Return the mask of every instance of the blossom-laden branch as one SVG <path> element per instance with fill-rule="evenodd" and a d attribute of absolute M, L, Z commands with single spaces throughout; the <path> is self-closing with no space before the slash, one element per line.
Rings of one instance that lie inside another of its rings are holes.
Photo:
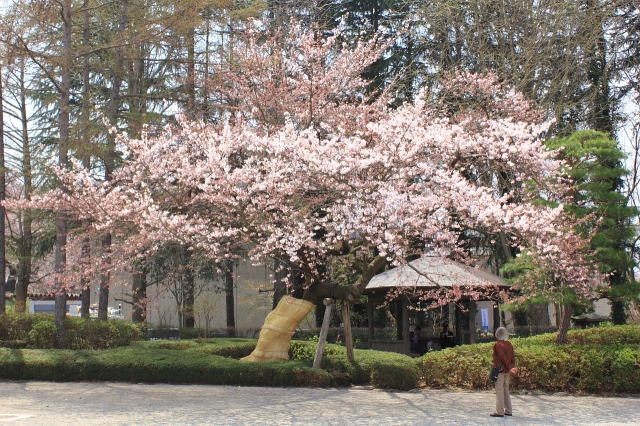
<path fill-rule="evenodd" d="M 510 244 L 534 248 L 563 283 L 584 294 L 594 284 L 572 265 L 581 264 L 580 241 L 563 232 L 562 206 L 552 207 L 534 202 L 542 197 L 554 202 L 564 190 L 559 164 L 544 147 L 543 140 L 548 126 L 518 93 L 505 89 L 493 75 L 458 74 L 451 76 L 442 93 L 454 92 L 458 98 L 485 97 L 487 107 L 467 107 L 463 102 L 455 112 L 420 95 L 415 103 L 390 110 L 383 101 L 365 102 L 361 70 L 376 59 L 380 48 L 362 43 L 348 53 L 342 52 L 338 36 L 321 39 L 299 29 L 295 41 L 288 40 L 298 53 L 286 55 L 274 45 L 249 41 L 241 47 L 245 57 L 243 77 L 218 84 L 220 92 L 234 90 L 241 101 L 237 110 L 215 125 L 179 118 L 177 125 L 144 132 L 140 141 L 120 135 L 119 144 L 128 148 L 121 170 L 114 171 L 112 181 L 99 183 L 79 164 L 56 172 L 68 192 L 54 191 L 34 199 L 30 206 L 66 211 L 80 220 L 90 220 L 94 234 L 110 231 L 126 259 L 177 241 L 195 254 L 221 264 L 245 247 L 255 262 L 264 262 L 266 258 L 283 258 L 300 266 L 307 288 L 320 284 L 327 257 L 348 255 L 357 257 L 364 277 L 344 298 L 355 299 L 375 272 L 386 264 L 404 264 L 409 257 L 426 251 L 469 260 L 474 256 L 460 244 L 461 237 L 472 228 L 491 235 L 506 234 Z M 430 295 L 442 301 L 461 296 L 458 291 L 444 292 L 440 289 Z M 272 120 L 264 115 L 267 110 L 285 118 Z M 276 61 L 254 69 L 247 66 L 262 61 Z M 498 184 L 507 178 L 509 185 Z"/>

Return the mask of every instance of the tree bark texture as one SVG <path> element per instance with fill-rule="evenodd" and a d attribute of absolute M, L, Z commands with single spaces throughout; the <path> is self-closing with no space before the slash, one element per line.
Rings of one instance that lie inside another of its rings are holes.
<path fill-rule="evenodd" d="M 469 300 L 469 333 L 470 343 L 473 344 L 477 342 L 476 321 L 477 308 L 477 304 L 475 300 Z"/>
<path fill-rule="evenodd" d="M 5 216 L 5 207 L 0 204 L 0 314 L 4 314 L 6 311 L 6 299 L 5 295 L 6 291 L 6 278 L 5 274 L 6 269 L 5 252 L 6 243 L 5 236 L 5 224 L 4 220 Z M 4 122 L 3 118 L 4 114 L 2 84 L 2 79 L 1 68 L 0 70 L 0 202 L 5 200 L 5 185 L 6 185 L 4 142 Z"/>
<path fill-rule="evenodd" d="M 63 31 L 62 54 L 60 67 L 61 75 L 60 93 L 59 132 L 60 137 L 59 144 L 59 153 L 58 164 L 60 168 L 64 169 L 68 168 L 68 154 L 70 123 L 70 97 L 71 59 L 71 33 L 72 29 L 71 0 L 64 0 L 61 12 L 63 24 Z M 66 288 L 61 276 L 66 267 L 67 218 L 65 212 L 57 212 L 56 217 L 56 236 L 55 259 L 54 267 L 56 275 L 54 279 L 55 297 L 55 321 L 59 336 L 58 348 L 65 348 L 67 336 L 66 323 Z M 60 189 L 64 190 L 61 183 L 58 183 Z"/>
<path fill-rule="evenodd" d="M 573 305 L 564 305 L 563 308 L 562 321 L 556 337 L 555 344 L 565 344 L 567 340 L 567 333 L 570 325 L 570 321 L 573 309 Z"/>
<path fill-rule="evenodd" d="M 226 264 L 225 273 L 226 315 L 226 322 L 229 337 L 235 337 L 236 333 L 235 314 L 234 282 L 234 261 L 227 261 Z"/>
<path fill-rule="evenodd" d="M 287 286 L 285 280 L 289 271 L 288 265 L 284 262 L 276 259 L 274 262 L 274 277 L 275 281 L 274 286 L 273 305 L 272 309 L 276 309 L 275 308 L 283 297 L 287 294 Z"/>
<path fill-rule="evenodd" d="M 15 305 L 14 307 L 17 312 L 26 312 L 26 303 L 28 288 L 31 281 L 32 269 L 33 245 L 33 235 L 32 228 L 33 218 L 31 209 L 24 209 L 21 213 L 22 231 L 17 250 L 18 254 L 15 296 Z M 25 200 L 31 200 L 31 194 L 33 190 L 32 165 L 29 133 L 28 129 L 27 96 L 26 97 L 27 90 L 25 86 L 25 67 L 23 61 L 20 70 L 20 113 L 22 136 L 21 140 L 22 148 L 22 174 Z"/>
<path fill-rule="evenodd" d="M 321 365 L 322 356 L 327 337 L 330 324 L 331 320 L 331 315 L 333 303 L 328 303 L 325 310 L 322 327 L 320 333 L 313 364 L 312 368 L 319 369 Z"/>
<path fill-rule="evenodd" d="M 194 306 L 195 300 L 195 282 L 193 272 L 190 265 L 190 252 L 184 247 L 186 252 L 185 256 L 186 261 L 185 264 L 186 267 L 183 288 L 183 326 L 189 328 L 194 328 L 195 326 Z"/>
<path fill-rule="evenodd" d="M 82 134 L 82 146 L 81 151 L 83 167 L 88 170 L 91 168 L 89 151 L 90 141 L 90 71 L 89 56 L 87 53 L 89 49 L 89 11 L 85 8 L 83 19 L 83 47 L 85 51 L 83 70 L 83 89 L 82 112 L 83 127 Z M 80 288 L 81 286 L 81 315 L 84 319 L 90 317 L 91 286 L 88 274 L 83 273 L 81 277 Z M 91 256 L 91 243 L 89 238 L 83 238 L 81 252 L 81 264 L 83 269 L 87 267 Z M 87 230 L 90 224 L 89 221 L 85 221 L 82 226 Z"/>
<path fill-rule="evenodd" d="M 110 284 L 111 246 L 111 235 L 109 234 L 102 239 L 103 255 L 103 263 L 101 266 L 101 270 L 99 288 L 98 317 L 101 321 L 106 321 L 108 317 L 109 288 Z"/>
<path fill-rule="evenodd" d="M 352 333 L 349 311 L 349 304 L 345 302 L 342 306 L 342 312 L 344 328 L 344 332 L 345 346 L 347 355 L 347 359 L 352 362 L 355 358 L 354 357 L 354 349 Z"/>
<path fill-rule="evenodd" d="M 146 318 L 145 302 L 147 282 L 147 269 L 143 267 L 133 275 L 132 295 L 132 321 L 140 323 L 144 322 Z"/>

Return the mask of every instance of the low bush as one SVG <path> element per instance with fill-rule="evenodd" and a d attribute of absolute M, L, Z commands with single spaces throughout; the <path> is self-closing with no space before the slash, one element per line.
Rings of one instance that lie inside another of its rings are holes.
<path fill-rule="evenodd" d="M 290 359 L 301 360 L 314 360 L 318 345 L 318 336 L 313 336 L 307 341 L 292 340 L 289 352 Z M 325 344 L 323 351 L 323 355 L 334 355 L 344 351 L 345 350 L 340 351 L 337 346 L 334 346 Z"/>
<path fill-rule="evenodd" d="M 366 349 L 368 346 L 368 330 L 363 328 L 352 328 L 352 337 L 355 348 Z M 332 327 L 328 331 L 326 341 L 329 343 L 344 344 L 344 328 Z M 314 329 L 296 330 L 295 332 L 294 339 L 301 341 L 308 341 L 318 336 L 320 331 L 319 327 Z M 392 339 L 395 339 L 397 333 L 394 329 Z M 379 336 L 384 332 L 378 330 Z"/>
<path fill-rule="evenodd" d="M 146 334 L 143 326 L 130 322 L 114 320 L 103 321 L 93 318 L 66 317 L 67 339 L 66 344 L 69 349 L 105 349 L 126 346 L 143 338 Z M 34 314 L 9 312 L 5 315 L 0 315 L 0 336 L 4 342 L 3 346 L 15 346 L 15 342 L 24 342 L 34 348 L 47 349 L 57 347 L 58 337 L 53 316 L 44 314 Z"/>
<path fill-rule="evenodd" d="M 51 321 L 52 317 L 49 315 L 38 314 L 18 313 L 14 311 L 7 311 L 4 315 L 0 315 L 0 340 L 5 341 L 29 341 L 29 333 L 35 324 L 46 321 Z"/>
<path fill-rule="evenodd" d="M 346 358 L 345 348 L 333 347 L 335 353 L 323 356 L 321 368 L 333 373 L 343 373 L 347 375 L 352 383 L 358 385 L 369 384 L 381 389 L 409 390 L 417 387 L 419 376 L 419 368 L 411 358 L 401 354 L 366 350 L 355 350 L 355 362 L 349 362 Z"/>
<path fill-rule="evenodd" d="M 43 321 L 35 324 L 29 332 L 29 342 L 33 347 L 45 349 L 52 349 L 57 347 L 58 339 L 58 331 L 54 322 L 52 321 Z"/>

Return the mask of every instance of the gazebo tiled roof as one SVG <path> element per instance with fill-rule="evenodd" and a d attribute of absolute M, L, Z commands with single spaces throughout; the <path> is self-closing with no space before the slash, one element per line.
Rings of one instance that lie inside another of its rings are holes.
<path fill-rule="evenodd" d="M 378 289 L 388 289 L 396 287 L 415 287 L 424 288 L 451 287 L 455 285 L 465 285 L 479 287 L 495 286 L 510 287 L 503 279 L 496 275 L 479 268 L 470 267 L 461 263 L 439 256 L 424 256 L 419 259 L 412 261 L 407 265 L 400 266 L 381 273 L 373 277 L 366 287 L 365 294 Z"/>

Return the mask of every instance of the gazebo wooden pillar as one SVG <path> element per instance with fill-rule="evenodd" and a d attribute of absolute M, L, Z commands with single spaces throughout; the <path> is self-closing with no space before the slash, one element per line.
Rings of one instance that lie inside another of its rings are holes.
<path fill-rule="evenodd" d="M 500 321 L 500 313 L 499 306 L 498 302 L 494 302 L 493 307 L 493 325 L 494 325 L 493 329 L 494 333 L 501 326 Z"/>
<path fill-rule="evenodd" d="M 408 297 L 404 296 L 401 301 L 402 311 L 402 331 L 403 351 L 405 355 L 410 355 L 410 347 L 411 341 L 410 343 L 409 328 L 409 309 L 408 311 L 409 302 Z"/>
<path fill-rule="evenodd" d="M 372 343 L 375 335 L 374 330 L 374 303 L 372 298 L 368 296 L 367 301 L 367 306 L 368 328 L 368 348 L 372 350 Z"/>
<path fill-rule="evenodd" d="M 460 307 L 458 303 L 456 303 L 455 306 L 455 335 L 456 345 L 461 345 L 462 343 L 462 312 Z"/>
<path fill-rule="evenodd" d="M 470 334 L 469 339 L 469 344 L 473 344 L 477 342 L 476 322 L 477 306 L 476 301 L 472 299 L 469 299 L 469 330 Z"/>

